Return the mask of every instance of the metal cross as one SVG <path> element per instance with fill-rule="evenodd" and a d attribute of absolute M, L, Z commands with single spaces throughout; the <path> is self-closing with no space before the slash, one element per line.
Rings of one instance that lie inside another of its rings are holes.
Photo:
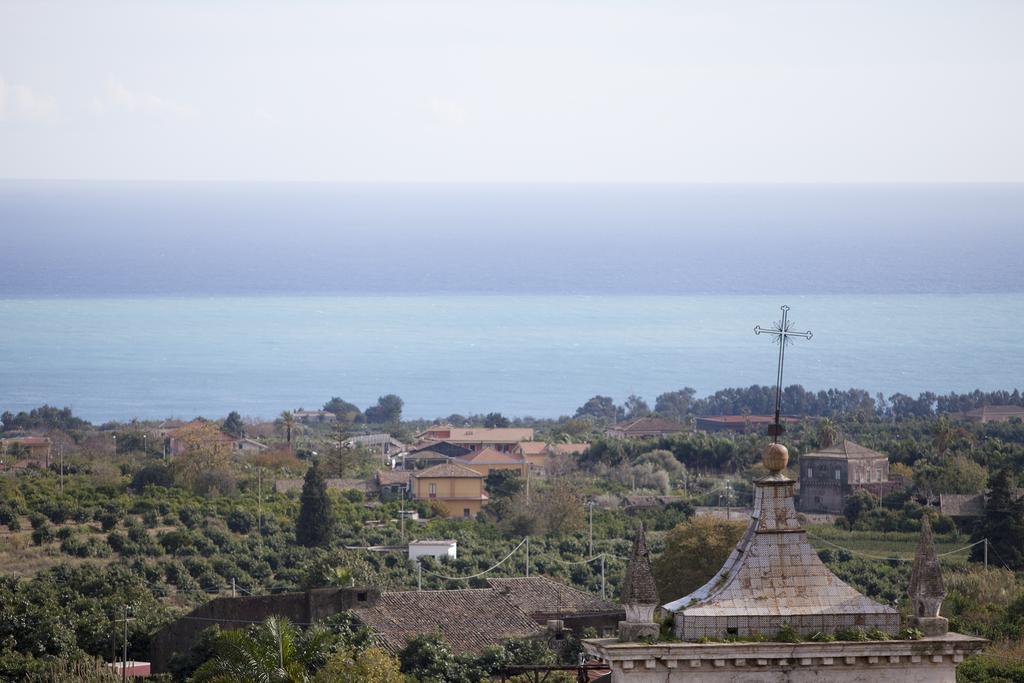
<path fill-rule="evenodd" d="M 755 325 L 754 332 L 758 335 L 763 333 L 771 335 L 775 338 L 774 342 L 779 344 L 779 354 L 777 376 L 775 404 L 775 420 L 773 425 L 769 427 L 769 433 L 777 444 L 779 435 L 783 432 L 780 415 L 785 348 L 787 344 L 792 343 L 791 337 L 799 337 L 810 340 L 812 336 L 811 331 L 797 332 L 792 330 L 792 323 L 788 319 L 789 306 L 781 305 L 782 315 L 781 321 L 775 321 L 770 328 L 763 328 Z"/>

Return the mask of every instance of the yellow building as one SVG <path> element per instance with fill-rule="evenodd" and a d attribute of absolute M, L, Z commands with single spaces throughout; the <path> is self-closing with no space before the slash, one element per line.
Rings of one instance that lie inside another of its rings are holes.
<path fill-rule="evenodd" d="M 418 499 L 436 501 L 442 505 L 449 517 L 475 518 L 488 498 L 484 486 L 484 475 L 466 466 L 450 461 L 413 474 L 412 481 L 413 496 Z"/>
<path fill-rule="evenodd" d="M 492 471 L 499 470 L 510 470 L 515 471 L 522 476 L 526 476 L 526 469 L 529 462 L 520 455 L 514 455 L 503 453 L 491 448 L 486 448 L 476 452 L 455 458 L 457 462 L 479 473 L 485 477 Z"/>
<path fill-rule="evenodd" d="M 542 472 L 546 471 L 547 461 L 550 454 L 548 445 L 544 442 L 540 441 L 526 441 L 518 444 L 515 448 L 513 452 L 515 456 L 525 460 L 534 472 Z"/>

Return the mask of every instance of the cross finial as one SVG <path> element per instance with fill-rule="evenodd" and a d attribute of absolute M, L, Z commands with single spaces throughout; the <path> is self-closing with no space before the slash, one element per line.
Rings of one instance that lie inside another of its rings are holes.
<path fill-rule="evenodd" d="M 774 341 L 779 344 L 779 353 L 776 388 L 774 424 L 769 427 L 769 433 L 777 444 L 779 437 L 783 431 L 780 416 L 785 348 L 787 344 L 792 343 L 791 337 L 801 337 L 809 340 L 813 337 L 811 331 L 797 332 L 792 330 L 792 324 L 788 319 L 789 306 L 781 305 L 782 317 L 780 321 L 775 321 L 770 328 L 763 328 L 755 325 L 754 332 L 759 335 L 763 333 L 771 335 L 775 338 Z"/>

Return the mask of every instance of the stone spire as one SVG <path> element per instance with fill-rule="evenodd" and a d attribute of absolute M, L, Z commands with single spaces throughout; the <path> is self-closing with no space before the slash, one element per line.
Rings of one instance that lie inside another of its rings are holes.
<path fill-rule="evenodd" d="M 751 523 L 719 572 L 703 586 L 688 595 L 663 605 L 663 609 L 674 614 L 674 631 L 678 639 L 691 641 L 706 637 L 719 638 L 729 636 L 773 635 L 787 625 L 807 636 L 853 627 L 864 628 L 876 627 L 894 636 L 899 629 L 899 613 L 894 608 L 876 603 L 840 580 L 822 563 L 798 520 L 794 504 L 794 482 L 784 474 L 789 452 L 782 444 L 772 443 L 765 451 L 763 461 L 770 474 L 755 482 L 755 497 Z"/>
<path fill-rule="evenodd" d="M 624 582 L 621 598 L 626 614 L 626 620 L 619 624 L 619 640 L 630 642 L 646 638 L 658 638 L 659 628 L 654 621 L 654 612 L 658 604 L 658 598 L 656 585 L 651 568 L 649 553 L 647 548 L 644 525 L 642 521 L 637 527 L 633 548 Z"/>
<path fill-rule="evenodd" d="M 929 517 L 925 514 L 922 518 L 921 535 L 913 565 L 908 590 L 913 611 L 912 623 L 927 636 L 936 636 L 945 634 L 948 630 L 948 620 L 939 615 L 941 604 L 947 594 L 934 544 L 933 536 Z"/>

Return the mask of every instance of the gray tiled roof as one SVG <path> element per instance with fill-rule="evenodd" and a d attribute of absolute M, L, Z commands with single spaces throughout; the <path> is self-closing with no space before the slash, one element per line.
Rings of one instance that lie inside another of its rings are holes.
<path fill-rule="evenodd" d="M 536 619 L 545 615 L 573 615 L 607 613 L 622 613 L 623 609 L 618 605 L 592 594 L 542 576 L 533 577 L 493 578 L 487 580 L 488 585 L 503 595 L 525 613 Z"/>
<path fill-rule="evenodd" d="M 703 586 L 690 594 L 663 606 L 675 614 L 677 634 L 685 639 L 695 639 L 702 636 L 767 634 L 777 632 L 783 624 L 789 624 L 806 634 L 851 626 L 876 627 L 893 634 L 899 629 L 899 613 L 864 596 L 838 578 L 822 563 L 797 519 L 793 503 L 793 481 L 777 474 L 756 482 L 755 504 L 750 526 L 719 572 Z"/>
<path fill-rule="evenodd" d="M 885 454 L 873 450 L 860 445 L 848 439 L 843 439 L 834 445 L 805 454 L 800 456 L 801 459 L 812 458 L 866 459 L 883 458 L 888 458 Z"/>
<path fill-rule="evenodd" d="M 528 637 L 540 632 L 539 625 L 497 590 L 485 589 L 383 592 L 373 605 L 355 610 L 353 614 L 374 631 L 382 645 L 393 652 L 399 652 L 410 638 L 420 634 L 438 632 L 456 653 L 476 653 L 491 645 L 497 645 L 509 639 Z"/>

